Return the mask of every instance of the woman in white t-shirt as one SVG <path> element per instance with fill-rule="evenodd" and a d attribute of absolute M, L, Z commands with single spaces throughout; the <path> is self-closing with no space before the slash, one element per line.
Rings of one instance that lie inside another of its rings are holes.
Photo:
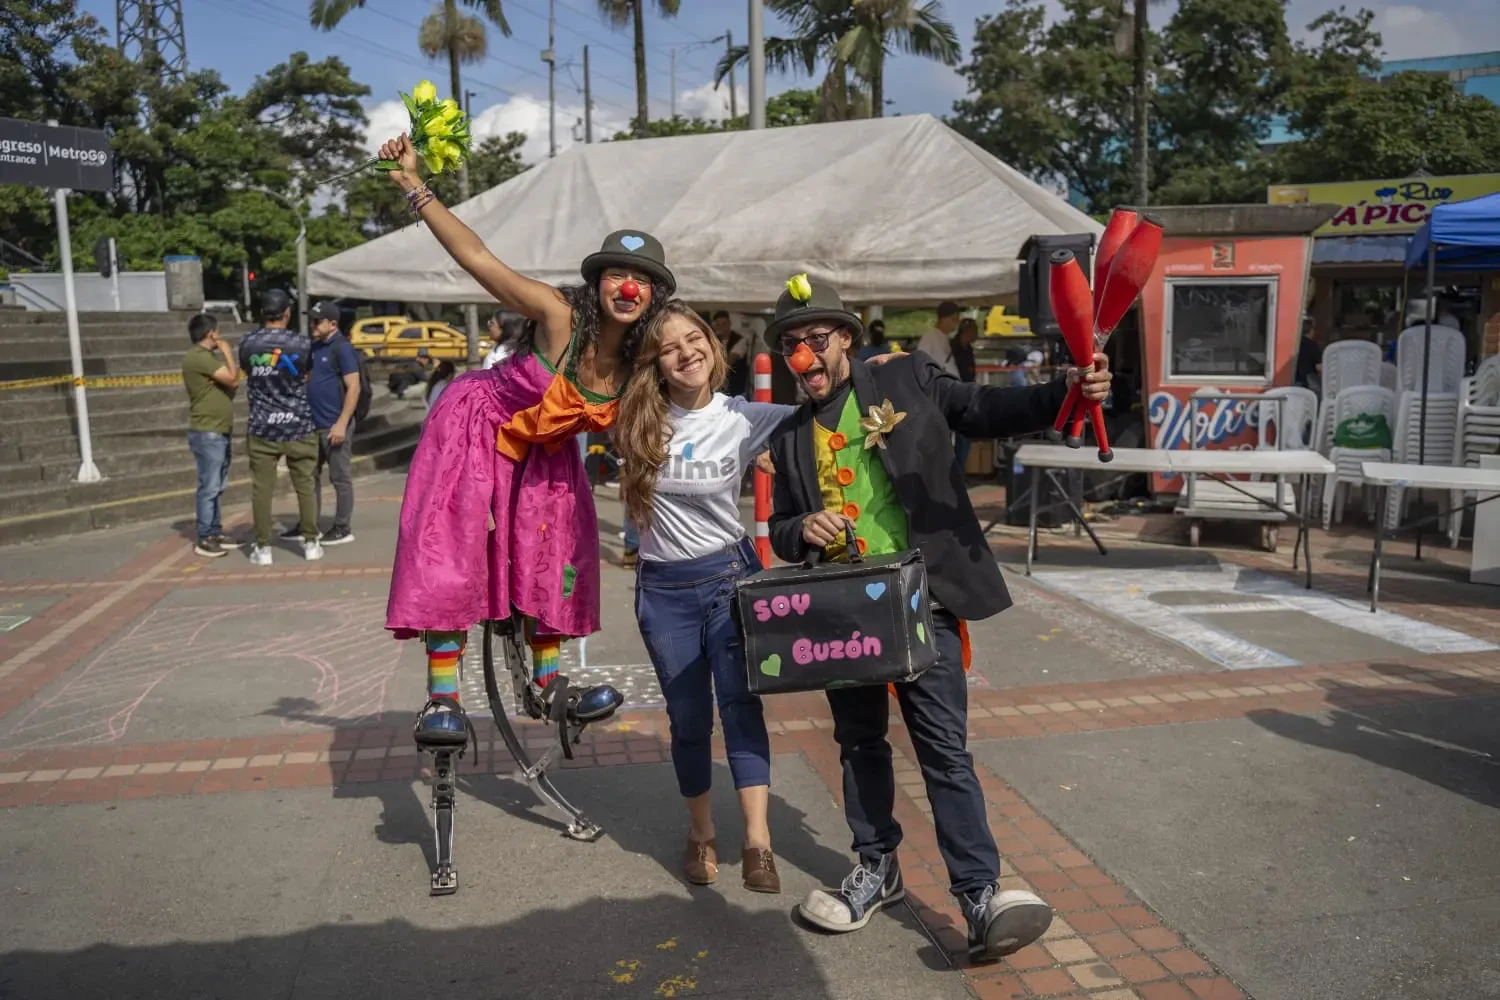
<path fill-rule="evenodd" d="M 774 429 L 795 408 L 750 402 L 717 392 L 729 371 L 724 349 L 710 327 L 689 306 L 674 300 L 648 325 L 618 411 L 612 435 L 621 460 L 621 499 L 640 530 L 636 615 L 667 704 L 673 764 L 691 818 L 683 874 L 694 885 L 716 881 L 718 862 L 710 798 L 713 713 L 716 696 L 728 759 L 745 822 L 742 877 L 747 889 L 763 892 L 781 891 L 766 822 L 770 773 L 769 742 L 760 700 L 747 689 L 742 645 L 731 613 L 735 581 L 762 568 L 740 520 L 739 499 L 744 472 L 762 450 Z"/>

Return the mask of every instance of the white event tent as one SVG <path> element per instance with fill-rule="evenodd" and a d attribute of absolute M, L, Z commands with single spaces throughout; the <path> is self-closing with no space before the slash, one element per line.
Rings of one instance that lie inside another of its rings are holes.
<path fill-rule="evenodd" d="M 458 206 L 456 212 L 510 267 L 551 284 L 577 283 L 579 262 L 613 230 L 639 227 L 661 239 L 678 282 L 678 295 L 697 306 L 763 310 L 772 305 L 790 275 L 806 271 L 814 282 L 833 283 L 848 303 L 919 306 L 947 299 L 980 303 L 1017 292 L 1017 251 L 1031 234 L 1102 233 L 1101 225 L 927 114 L 770 129 L 579 145 Z M 309 269 L 308 284 L 313 295 L 392 301 L 455 303 L 488 301 L 490 297 L 448 257 L 424 225 L 412 225 L 319 262 Z"/>

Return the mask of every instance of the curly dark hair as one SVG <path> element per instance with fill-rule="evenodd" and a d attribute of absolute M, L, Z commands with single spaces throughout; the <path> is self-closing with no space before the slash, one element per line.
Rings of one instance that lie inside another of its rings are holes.
<path fill-rule="evenodd" d="M 597 345 L 603 320 L 597 283 L 561 286 L 559 290 L 570 307 L 577 336 L 577 351 L 574 357 L 581 356 L 589 347 Z M 645 328 L 659 312 L 671 296 L 664 283 L 652 280 L 650 301 L 639 317 L 627 328 L 620 346 L 620 355 L 626 372 L 632 367 L 644 337 Z M 537 322 L 529 319 L 516 344 L 517 352 L 529 352 L 535 349 Z"/>

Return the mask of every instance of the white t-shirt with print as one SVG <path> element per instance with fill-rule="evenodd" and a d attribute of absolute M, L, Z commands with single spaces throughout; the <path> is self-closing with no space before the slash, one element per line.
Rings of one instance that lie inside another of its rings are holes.
<path fill-rule="evenodd" d="M 772 432 L 795 408 L 791 406 L 750 402 L 716 392 L 706 406 L 692 411 L 670 404 L 668 418 L 673 430 L 667 458 L 657 481 L 651 526 L 640 533 L 639 559 L 650 561 L 675 562 L 699 558 L 738 542 L 746 534 L 740 518 L 739 501 L 744 472 L 764 448 Z"/>

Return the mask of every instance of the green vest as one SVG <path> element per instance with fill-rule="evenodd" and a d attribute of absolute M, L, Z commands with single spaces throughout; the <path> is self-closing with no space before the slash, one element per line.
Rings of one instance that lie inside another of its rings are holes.
<path fill-rule="evenodd" d="M 864 449 L 865 433 L 860 426 L 861 413 L 855 395 L 851 391 L 841 413 L 835 434 L 843 437 L 843 447 L 835 449 L 828 445 L 840 480 L 837 487 L 842 497 L 842 510 L 834 509 L 835 513 L 843 513 L 854 522 L 856 537 L 864 543 L 864 552 L 868 555 L 890 554 L 908 549 L 908 528 L 907 519 L 876 449 Z M 824 447 L 815 430 L 815 451 Z M 819 483 L 825 490 L 831 484 Z"/>

